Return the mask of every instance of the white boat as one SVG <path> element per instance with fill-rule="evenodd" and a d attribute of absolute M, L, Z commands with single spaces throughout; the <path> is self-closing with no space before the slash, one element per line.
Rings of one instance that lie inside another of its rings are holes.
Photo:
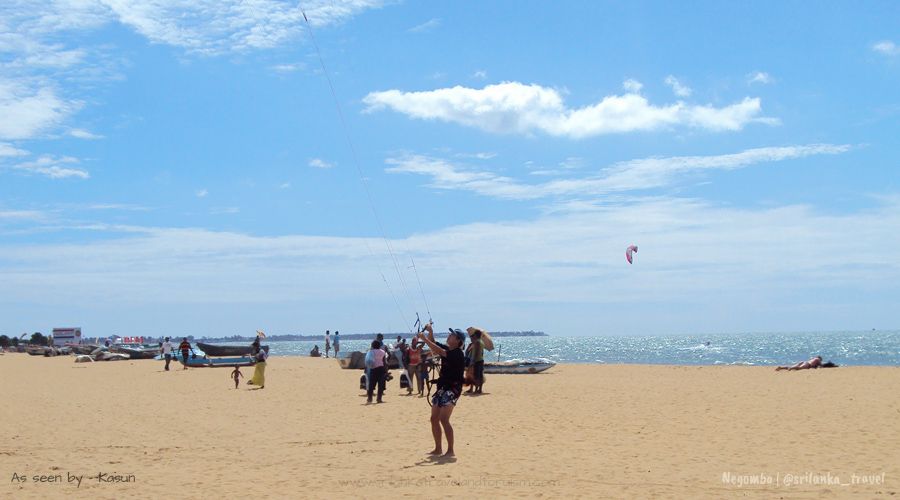
<path fill-rule="evenodd" d="M 554 366 L 557 363 L 545 358 L 532 358 L 530 359 L 515 359 L 507 361 L 497 362 L 486 362 L 484 366 L 484 373 L 489 374 L 532 374 L 542 372 Z"/>

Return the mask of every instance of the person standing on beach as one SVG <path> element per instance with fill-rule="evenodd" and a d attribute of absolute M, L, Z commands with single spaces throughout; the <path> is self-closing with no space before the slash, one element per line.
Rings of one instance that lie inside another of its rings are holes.
<path fill-rule="evenodd" d="M 471 357 L 473 368 L 473 383 L 468 392 L 473 392 L 477 394 L 481 394 L 484 381 L 484 343 L 481 331 L 470 327 L 468 330 L 470 337 L 472 350 L 471 351 Z"/>
<path fill-rule="evenodd" d="M 247 381 L 247 385 L 254 385 L 259 386 L 259 389 L 264 389 L 265 385 L 265 373 L 267 362 L 268 352 L 265 350 L 260 348 L 255 355 L 256 360 L 254 374 L 251 380 Z"/>
<path fill-rule="evenodd" d="M 414 379 L 419 394 L 422 394 L 423 385 L 422 376 L 419 370 L 419 364 L 421 360 L 421 351 L 424 344 L 418 341 L 418 339 L 414 337 L 411 342 L 409 349 L 407 350 L 408 356 L 408 372 L 410 377 L 408 389 L 408 395 L 413 393 L 413 381 Z"/>
<path fill-rule="evenodd" d="M 165 361 L 165 371 L 170 371 L 170 364 L 172 356 L 173 347 L 168 336 L 167 336 L 161 346 L 161 353 L 163 354 Z"/>
<path fill-rule="evenodd" d="M 366 357 L 366 366 L 368 370 L 367 397 L 367 404 L 371 404 L 375 385 L 378 384 L 377 403 L 383 403 L 383 394 L 385 390 L 386 359 L 386 355 L 379 340 L 374 340 L 371 345 L 371 348 Z"/>
<path fill-rule="evenodd" d="M 339 331 L 336 331 L 333 340 L 333 345 L 334 355 L 337 359 L 340 348 Z"/>
<path fill-rule="evenodd" d="M 444 457 L 454 457 L 454 431 L 450 421 L 451 416 L 462 390 L 465 361 L 463 350 L 466 335 L 463 331 L 456 329 L 450 329 L 450 334 L 447 339 L 447 344 L 441 344 L 435 341 L 432 326 L 430 322 L 425 328 L 428 332 L 427 337 L 422 331 L 418 335 L 419 339 L 423 340 L 429 347 L 433 355 L 441 357 L 441 367 L 439 377 L 437 381 L 437 391 L 432 399 L 431 426 L 436 447 L 428 454 L 433 456 L 442 455 L 441 428 L 446 435 L 448 447 Z"/>
<path fill-rule="evenodd" d="M 325 340 L 324 338 L 325 346 L 326 358 L 330 357 L 329 356 L 329 353 L 331 346 L 330 331 L 326 329 Z"/>
<path fill-rule="evenodd" d="M 185 337 L 178 347 L 181 352 L 184 366 L 184 370 L 188 370 L 189 354 L 193 351 L 190 343 L 186 337 Z"/>

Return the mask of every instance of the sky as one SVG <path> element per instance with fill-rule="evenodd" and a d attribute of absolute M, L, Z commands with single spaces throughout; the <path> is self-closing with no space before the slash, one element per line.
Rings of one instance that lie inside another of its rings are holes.
<path fill-rule="evenodd" d="M 271 0 L 6 0 L 0 7 L 0 333 L 12 335 L 79 325 L 86 335 L 251 335 L 258 329 L 271 333 L 409 331 L 417 315 L 443 328 L 479 325 L 489 330 L 540 330 L 555 335 L 636 335 L 898 328 L 900 286 L 900 4 L 893 2 L 612 2 L 309 0 L 298 3 Z M 632 265 L 623 254 L 631 244 L 639 246 Z"/>

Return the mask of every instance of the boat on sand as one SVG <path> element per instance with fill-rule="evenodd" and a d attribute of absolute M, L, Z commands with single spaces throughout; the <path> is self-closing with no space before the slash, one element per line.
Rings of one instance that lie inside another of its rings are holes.
<path fill-rule="evenodd" d="M 182 359 L 179 360 L 188 367 L 194 368 L 211 367 L 243 367 L 255 365 L 256 361 L 252 358 L 247 356 L 224 358 L 217 358 L 201 357 L 190 357 L 186 360 Z"/>
<path fill-rule="evenodd" d="M 342 369 L 365 369 L 365 353 L 358 351 L 352 351 L 354 352 L 341 353 L 336 359 Z M 392 354 L 387 358 L 388 365 L 388 369 L 399 369 L 399 362 L 395 356 Z"/>
<path fill-rule="evenodd" d="M 251 345 L 243 345 L 233 346 L 217 345 L 198 342 L 196 344 L 207 356 L 243 356 L 251 354 Z M 264 345 L 260 347 L 267 353 L 269 352 L 269 345 Z"/>
<path fill-rule="evenodd" d="M 557 363 L 545 358 L 533 358 L 529 359 L 516 359 L 499 362 L 486 362 L 484 366 L 484 373 L 489 374 L 532 374 L 542 372 L 554 366 Z"/>
<path fill-rule="evenodd" d="M 127 354 L 130 359 L 152 359 L 159 354 L 160 350 L 159 347 L 132 345 L 114 345 L 109 348 L 110 352 L 123 354 Z"/>

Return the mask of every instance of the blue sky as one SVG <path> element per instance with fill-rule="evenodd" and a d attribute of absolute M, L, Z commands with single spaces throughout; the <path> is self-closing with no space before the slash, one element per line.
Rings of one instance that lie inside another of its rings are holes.
<path fill-rule="evenodd" d="M 297 3 L 272 0 L 232 1 L 12 0 L 0 10 L 0 333 L 46 331 L 55 326 L 82 326 L 87 334 L 249 334 L 253 332 L 402 331 L 429 308 L 438 326 L 482 325 L 490 330 L 539 329 L 555 334 L 630 334 L 895 328 L 900 286 L 900 152 L 900 6 L 895 2 L 835 3 L 812 8 L 807 2 L 693 3 L 688 7 L 661 2 L 387 2 L 368 0 L 302 2 L 317 43 L 313 44 Z M 630 243 L 640 246 L 633 266 L 622 255 Z M 364 180 L 383 228 L 374 219 Z"/>

